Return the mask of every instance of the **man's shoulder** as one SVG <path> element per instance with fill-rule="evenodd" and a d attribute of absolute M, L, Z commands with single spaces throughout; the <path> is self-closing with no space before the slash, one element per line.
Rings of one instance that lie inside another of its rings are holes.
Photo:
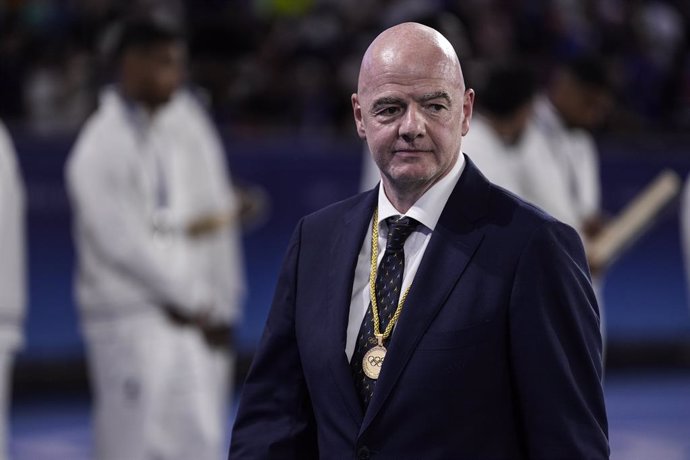
<path fill-rule="evenodd" d="M 566 225 L 538 206 L 524 199 L 510 191 L 492 183 L 490 186 L 490 210 L 488 219 L 493 224 L 498 224 L 497 226 L 503 230 L 514 233 L 524 232 L 528 234 L 541 227 L 546 226 L 554 226 Z"/>
<path fill-rule="evenodd" d="M 539 222 L 554 221 L 555 219 L 538 207 L 522 198 L 514 192 L 486 177 L 482 171 L 478 169 L 472 160 L 468 158 L 468 164 L 443 211 L 442 220 L 446 217 L 459 213 L 464 215 L 472 221 L 481 218 L 480 225 L 496 226 L 508 231 L 525 226 L 539 225 Z"/>
<path fill-rule="evenodd" d="M 376 202 L 377 192 L 377 188 L 360 193 L 340 201 L 333 203 L 303 217 L 303 223 L 305 228 L 320 231 L 342 223 L 353 217 L 362 216 L 358 213 L 373 211 Z"/>
<path fill-rule="evenodd" d="M 108 136 L 108 134 L 111 130 L 108 125 L 112 124 L 107 113 L 104 113 L 102 109 L 97 109 L 85 122 L 79 132 L 78 136 L 78 140 L 84 142 L 84 140 L 101 139 Z"/>
<path fill-rule="evenodd" d="M 205 127 L 212 123 L 205 105 L 198 95 L 190 89 L 181 89 L 175 93 L 171 99 L 162 111 L 161 115 L 170 126 L 176 129 L 184 129 L 189 130 L 190 128 L 199 129 L 200 124 Z"/>
<path fill-rule="evenodd" d="M 581 240 L 577 232 L 570 226 L 558 220 L 540 208 L 528 202 L 516 195 L 498 186 L 491 184 L 489 188 L 489 195 L 487 212 L 483 219 L 477 222 L 477 228 L 484 236 L 484 246 L 489 248 L 492 255 L 491 261 L 501 266 L 509 266 L 511 261 L 517 261 L 525 254 L 537 254 L 566 253 L 582 267 L 586 266 Z"/>
<path fill-rule="evenodd" d="M 89 141 L 102 143 L 103 142 L 117 140 L 121 135 L 122 127 L 126 126 L 126 121 L 123 112 L 114 107 L 114 103 L 101 103 L 97 109 L 87 118 L 79 132 L 77 140 L 77 145 Z M 108 144 L 100 144 L 101 149 Z"/>
<path fill-rule="evenodd" d="M 89 171 L 102 170 L 108 170 L 119 164 L 127 157 L 127 153 L 134 142 L 134 132 L 128 125 L 124 115 L 114 107 L 101 105 L 88 118 L 80 130 L 70 153 L 67 165 L 67 171 L 84 168 Z"/>

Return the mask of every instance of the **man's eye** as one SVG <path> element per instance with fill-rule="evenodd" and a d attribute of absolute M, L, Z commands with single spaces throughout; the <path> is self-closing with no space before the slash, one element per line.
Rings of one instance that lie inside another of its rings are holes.
<path fill-rule="evenodd" d="M 397 114 L 399 112 L 399 108 L 397 107 L 391 106 L 393 107 L 387 107 L 383 108 L 377 112 L 377 115 L 390 116 Z"/>
<path fill-rule="evenodd" d="M 445 106 L 441 104 L 431 104 L 428 106 L 431 111 L 435 112 L 439 112 L 445 109 Z"/>

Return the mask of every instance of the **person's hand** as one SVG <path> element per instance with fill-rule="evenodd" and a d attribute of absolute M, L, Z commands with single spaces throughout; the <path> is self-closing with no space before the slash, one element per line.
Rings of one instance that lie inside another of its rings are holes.
<path fill-rule="evenodd" d="M 270 199 L 265 189 L 257 185 L 244 184 L 240 185 L 235 184 L 235 193 L 239 202 L 239 208 L 237 212 L 237 218 L 245 230 L 259 227 L 267 221 L 270 213 Z"/>
<path fill-rule="evenodd" d="M 596 278 L 602 275 L 605 270 L 606 267 L 596 262 L 591 258 L 587 257 L 590 273 L 592 277 L 592 278 Z"/>
<path fill-rule="evenodd" d="M 228 213 L 219 213 L 215 214 L 211 214 L 205 215 L 191 222 L 187 228 L 187 233 L 190 238 L 200 238 L 212 234 L 225 227 L 231 222 L 232 216 Z"/>
<path fill-rule="evenodd" d="M 208 346 L 212 348 L 227 349 L 231 348 L 233 346 L 234 338 L 234 330 L 231 326 L 224 324 L 208 324 L 202 327 L 204 338 Z"/>
<path fill-rule="evenodd" d="M 205 320 L 205 315 L 197 315 L 191 314 L 178 307 L 171 305 L 165 305 L 164 310 L 169 320 L 175 325 L 182 327 L 190 326 L 195 327 L 200 327 Z"/>
<path fill-rule="evenodd" d="M 610 217 L 602 213 L 599 213 L 587 219 L 583 224 L 582 231 L 584 235 L 584 241 L 590 272 L 593 277 L 597 277 L 602 275 L 606 268 L 606 265 L 602 264 L 590 257 L 587 250 L 600 235 L 602 231 L 610 221 Z"/>
<path fill-rule="evenodd" d="M 215 324 L 210 322 L 208 312 L 204 312 L 195 315 L 191 315 L 173 306 L 166 306 L 165 309 L 167 316 L 172 323 L 180 327 L 190 327 L 197 328 L 202 334 L 204 339 L 210 348 L 228 349 L 232 347 L 234 343 L 234 329 L 230 326 L 226 324 Z"/>
<path fill-rule="evenodd" d="M 591 240 L 596 238 L 606 226 L 610 220 L 609 217 L 602 214 L 598 214 L 587 219 L 583 224 L 582 230 L 587 240 Z"/>

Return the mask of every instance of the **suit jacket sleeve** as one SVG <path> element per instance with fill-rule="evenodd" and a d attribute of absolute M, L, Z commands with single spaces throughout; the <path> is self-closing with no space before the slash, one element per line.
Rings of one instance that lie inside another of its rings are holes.
<path fill-rule="evenodd" d="M 301 221 L 291 240 L 275 292 L 272 306 L 258 350 L 243 388 L 240 404 L 232 436 L 229 459 L 305 459 L 318 458 L 315 426 L 311 404 L 303 373 L 295 332 L 295 314 L 297 271 L 299 262 L 301 229 Z"/>
<path fill-rule="evenodd" d="M 529 459 L 607 459 L 609 454 L 607 425 L 602 386 L 602 349 L 598 307 L 592 290 L 582 245 L 574 230 L 560 223 L 550 222 L 536 230 L 522 253 L 515 277 L 510 307 L 510 338 L 513 370 L 516 384 L 516 396 Z"/>

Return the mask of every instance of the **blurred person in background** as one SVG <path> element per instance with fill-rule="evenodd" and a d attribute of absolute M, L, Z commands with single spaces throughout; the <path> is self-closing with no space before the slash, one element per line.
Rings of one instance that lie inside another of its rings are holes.
<path fill-rule="evenodd" d="M 534 123 L 558 165 L 558 173 L 547 177 L 555 189 L 564 184 L 568 191 L 569 199 L 560 209 L 551 211 L 566 223 L 574 227 L 586 243 L 597 235 L 604 223 L 601 211 L 601 191 L 598 153 L 591 131 L 601 125 L 609 114 L 612 107 L 611 87 L 604 62 L 597 56 L 584 55 L 573 59 L 559 67 L 544 92 L 535 100 Z M 602 267 L 591 267 L 594 273 Z"/>
<path fill-rule="evenodd" d="M 564 220 L 569 216 L 562 211 L 569 206 L 569 193 L 563 182 L 554 182 L 551 177 L 559 174 L 559 164 L 532 120 L 534 113 L 534 101 L 537 90 L 536 82 L 531 70 L 523 64 L 515 62 L 501 62 L 489 65 L 484 71 L 478 70 L 476 75 L 477 99 L 477 110 L 474 115 L 472 128 L 463 142 L 463 149 L 490 181 L 509 190 L 524 199 L 538 206 L 560 220 Z"/>
<path fill-rule="evenodd" d="M 66 175 L 74 213 L 74 235 L 78 251 L 77 291 L 95 401 L 96 459 L 200 459 L 216 460 L 224 456 L 229 386 L 234 357 L 230 345 L 231 331 L 240 313 L 244 287 L 244 278 L 236 216 L 238 204 L 230 183 L 221 142 L 204 109 L 190 92 L 182 88 L 185 71 L 186 49 L 180 29 L 162 20 L 136 19 L 123 26 L 117 57 L 118 78 L 114 86 L 104 89 L 98 109 L 85 124 L 68 161 Z"/>
<path fill-rule="evenodd" d="M 21 346 L 23 338 L 22 325 L 26 304 L 24 209 L 24 195 L 22 182 L 13 145 L 5 126 L 0 121 L 0 460 L 7 458 L 7 441 L 8 431 L 7 422 L 9 410 L 12 371 L 15 351 Z"/>
<path fill-rule="evenodd" d="M 82 124 L 93 108 L 93 89 L 90 83 L 90 72 L 92 64 L 90 57 L 84 50 L 71 47 L 65 50 L 50 50 L 45 53 L 50 53 L 54 62 L 44 59 L 38 62 L 25 83 L 25 90 L 24 99 L 29 125 L 36 133 L 44 135 L 56 132 L 75 132 Z"/>
<path fill-rule="evenodd" d="M 530 153 L 525 142 L 535 138 L 528 130 L 529 121 L 533 110 L 533 100 L 536 88 L 534 80 L 525 66 L 497 64 L 490 66 L 485 75 L 475 75 L 474 84 L 477 91 L 476 109 L 473 115 L 472 128 L 463 141 L 463 149 L 477 165 L 488 179 L 525 199 L 530 179 L 525 157 Z"/>
<path fill-rule="evenodd" d="M 558 67 L 544 92 L 536 99 L 533 122 L 543 139 L 544 150 L 536 167 L 545 168 L 539 175 L 544 186 L 538 196 L 532 196 L 536 204 L 549 199 L 555 205 L 547 207 L 549 212 L 578 231 L 586 249 L 600 233 L 607 221 L 601 209 L 601 187 L 599 169 L 599 156 L 591 131 L 602 125 L 611 112 L 613 101 L 612 86 L 605 63 L 601 57 L 593 55 L 583 55 L 574 58 Z M 605 267 L 598 265 L 590 259 L 589 268 L 592 274 L 592 280 L 599 302 L 602 334 L 605 343 L 606 332 L 602 285 Z M 556 168 L 545 170 L 546 166 L 555 164 Z"/>

